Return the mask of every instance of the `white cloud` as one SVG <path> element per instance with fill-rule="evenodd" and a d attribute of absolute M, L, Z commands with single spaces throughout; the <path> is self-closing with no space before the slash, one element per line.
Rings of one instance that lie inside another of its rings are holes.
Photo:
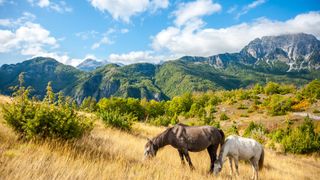
<path fill-rule="evenodd" d="M 35 18 L 34 14 L 27 13 L 23 13 L 23 16 L 17 19 L 0 19 L 0 25 L 8 29 L 0 29 L 0 54 L 5 53 L 18 53 L 25 56 L 31 57 L 35 57 L 39 56 L 48 57 L 54 58 L 59 61 L 66 64 L 75 66 L 81 62 L 81 59 L 75 59 L 71 58 L 65 53 L 54 52 L 50 52 L 46 49 L 52 50 L 51 51 L 59 47 L 58 40 L 51 35 L 50 31 L 46 29 L 39 24 L 32 22 Z"/>
<path fill-rule="evenodd" d="M 48 0 L 39 0 L 37 4 L 38 6 L 43 8 L 44 7 L 48 7 L 50 5 L 50 1 Z"/>
<path fill-rule="evenodd" d="M 0 53 L 9 52 L 16 49 L 17 50 L 21 50 L 22 54 L 27 54 L 29 55 L 32 51 L 37 52 L 45 46 L 57 47 L 58 46 L 57 41 L 54 37 L 50 36 L 50 32 L 38 24 L 27 22 L 27 23 L 20 27 L 14 31 L 6 30 L 0 30 L 0 43 Z"/>
<path fill-rule="evenodd" d="M 124 28 L 119 31 L 123 34 L 130 32 L 129 31 L 129 29 Z"/>
<path fill-rule="evenodd" d="M 84 59 L 91 59 L 98 60 L 98 59 L 95 55 L 91 54 L 87 54 Z"/>
<path fill-rule="evenodd" d="M 265 3 L 267 1 L 265 0 L 256 0 L 251 3 L 243 7 L 241 12 L 240 12 L 236 15 L 236 19 L 240 18 L 240 16 L 241 16 L 248 13 L 250 10 L 255 8 Z"/>
<path fill-rule="evenodd" d="M 29 3 L 33 6 L 39 6 L 41 8 L 47 8 L 54 11 L 61 13 L 66 12 L 72 12 L 72 8 L 67 5 L 65 1 L 54 2 L 47 0 L 28 0 Z"/>
<path fill-rule="evenodd" d="M 132 51 L 126 54 L 110 54 L 108 58 L 108 60 L 109 62 L 126 64 L 139 63 L 145 62 L 150 63 L 158 63 L 163 60 L 165 60 L 165 58 L 166 57 L 162 56 L 155 55 L 153 51 Z"/>
<path fill-rule="evenodd" d="M 34 21 L 36 17 L 32 13 L 26 12 L 24 12 L 22 16 L 20 18 L 16 19 L 0 19 L 0 26 L 7 27 L 15 28 L 13 27 L 15 27 L 24 25 L 26 22 L 30 22 Z"/>
<path fill-rule="evenodd" d="M 175 23 L 177 26 L 181 26 L 187 23 L 187 22 L 191 20 L 192 21 L 206 15 L 210 15 L 216 12 L 219 12 L 222 8 L 220 4 L 216 3 L 214 3 L 210 0 L 197 0 L 197 1 L 186 3 L 182 3 L 178 6 L 180 7 L 172 14 L 176 17 L 175 22 Z"/>
<path fill-rule="evenodd" d="M 230 7 L 227 11 L 227 13 L 231 14 L 237 10 L 238 6 L 236 5 L 234 5 Z"/>
<path fill-rule="evenodd" d="M 93 50 L 98 48 L 102 45 L 109 45 L 114 43 L 114 42 L 110 40 L 107 36 L 105 36 L 98 42 L 94 43 L 91 47 L 92 50 L 93 48 Z"/>
<path fill-rule="evenodd" d="M 195 55 L 200 56 L 208 56 L 220 53 L 231 52 L 237 52 L 252 40 L 259 37 L 270 35 L 277 35 L 287 33 L 297 33 L 302 32 L 312 34 L 319 38 L 320 38 L 320 12 L 308 12 L 310 13 L 300 14 L 293 18 L 286 21 L 277 21 L 261 18 L 251 23 L 243 23 L 229 27 L 216 29 L 212 28 L 202 28 L 202 24 L 191 23 L 182 28 L 176 27 L 168 27 L 157 34 L 153 39 L 152 45 L 155 51 L 168 51 L 173 54 Z"/>
<path fill-rule="evenodd" d="M 86 40 L 91 38 L 95 38 L 99 33 L 97 31 L 93 30 L 89 31 L 81 32 L 79 32 L 75 34 L 76 36 L 81 38 L 82 40 Z"/>
<path fill-rule="evenodd" d="M 125 22 L 129 22 L 131 17 L 138 14 L 149 10 L 151 11 L 155 11 L 159 9 L 167 8 L 169 4 L 169 0 L 116 0 L 118 1 L 112 0 L 89 0 L 92 6 L 101 11 L 110 13 L 113 18 L 117 20 L 121 20 Z"/>

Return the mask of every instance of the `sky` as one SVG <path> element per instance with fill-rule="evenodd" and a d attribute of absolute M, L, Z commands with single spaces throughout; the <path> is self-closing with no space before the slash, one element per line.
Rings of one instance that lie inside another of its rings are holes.
<path fill-rule="evenodd" d="M 304 32 L 315 36 L 320 40 L 320 0 L 193 0 L 189 1 L 181 0 L 48 0 L 0 0 L 0 65 L 16 63 L 39 56 L 51 57 L 65 64 L 76 66 L 86 58 L 126 64 L 143 62 L 156 63 L 162 61 L 175 59 L 185 55 L 196 56 L 208 56 L 228 52 L 238 52 L 253 39 L 264 36 Z"/>

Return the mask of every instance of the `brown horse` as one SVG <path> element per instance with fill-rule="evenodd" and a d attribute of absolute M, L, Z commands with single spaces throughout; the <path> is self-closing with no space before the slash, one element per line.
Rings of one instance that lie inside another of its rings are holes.
<path fill-rule="evenodd" d="M 219 144 L 222 146 L 223 145 L 225 136 L 222 130 L 216 128 L 211 126 L 188 126 L 180 123 L 176 125 L 167 129 L 163 132 L 151 140 L 149 139 L 145 146 L 144 156 L 147 158 L 154 157 L 159 149 L 167 145 L 171 145 L 178 150 L 181 160 L 182 164 L 184 164 L 184 157 L 185 157 L 191 169 L 195 169 L 191 161 L 188 151 L 194 152 L 198 152 L 207 149 L 210 157 L 211 163 L 209 172 L 212 173 L 214 168 L 214 163 L 216 159 L 216 154 Z"/>

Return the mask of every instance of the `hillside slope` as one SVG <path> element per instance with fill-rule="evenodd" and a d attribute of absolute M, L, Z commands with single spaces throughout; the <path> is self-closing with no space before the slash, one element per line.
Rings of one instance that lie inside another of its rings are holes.
<path fill-rule="evenodd" d="M 25 72 L 25 80 L 26 86 L 32 86 L 34 89 L 33 93 L 41 98 L 44 94 L 46 85 L 51 80 L 54 91 L 63 91 L 66 95 L 74 97 L 79 104 L 85 97 L 92 96 L 98 100 L 104 97 L 110 97 L 114 96 L 165 100 L 187 92 L 215 90 L 220 89 L 229 89 L 245 88 L 257 83 L 264 84 L 269 81 L 294 84 L 298 86 L 301 86 L 316 78 L 320 78 L 320 41 L 311 35 L 300 33 L 298 34 L 292 34 L 276 36 L 269 36 L 256 39 L 251 42 L 238 53 L 230 53 L 220 54 L 208 57 L 201 57 L 185 56 L 173 61 L 168 61 L 160 65 L 141 63 L 124 66 L 120 66 L 115 64 L 109 64 L 98 68 L 89 72 L 81 71 L 73 67 L 62 64 L 53 59 L 49 58 L 40 57 L 29 60 L 13 65 L 3 65 L 0 69 L 0 93 L 9 95 L 11 92 L 8 88 L 18 84 L 18 76 L 21 72 Z M 92 63 L 89 63 L 90 67 L 83 66 L 84 69 L 91 68 Z M 100 64 L 94 64 L 94 68 Z"/>

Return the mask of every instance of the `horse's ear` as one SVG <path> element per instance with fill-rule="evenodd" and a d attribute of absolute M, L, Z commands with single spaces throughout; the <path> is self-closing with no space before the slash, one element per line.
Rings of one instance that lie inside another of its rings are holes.
<path fill-rule="evenodd" d="M 151 141 L 151 139 L 149 138 L 146 139 L 149 141 Z"/>

